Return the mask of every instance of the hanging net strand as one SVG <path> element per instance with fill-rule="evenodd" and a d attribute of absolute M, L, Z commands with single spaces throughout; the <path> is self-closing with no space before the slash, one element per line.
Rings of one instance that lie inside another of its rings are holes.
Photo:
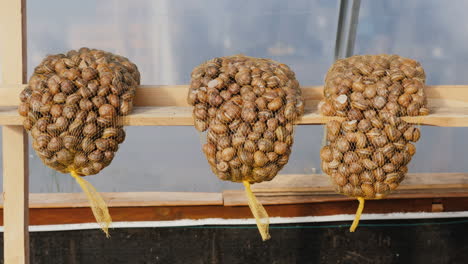
<path fill-rule="evenodd" d="M 111 217 L 109 213 L 108 208 L 106 203 L 102 197 L 92 185 L 92 184 L 87 181 L 82 177 L 75 172 L 77 171 L 71 171 L 70 174 L 76 181 L 80 186 L 86 195 L 91 207 L 94 216 L 97 222 L 101 228 L 108 238 L 110 237 L 108 229 L 112 221 Z"/>
<path fill-rule="evenodd" d="M 248 181 L 243 181 L 244 187 L 245 185 L 245 190 L 249 206 L 253 215 L 255 218 L 258 229 L 261 235 L 263 241 L 270 239 L 269 230 L 269 218 L 268 214 L 265 209 L 252 192 L 250 184 Z"/>
<path fill-rule="evenodd" d="M 355 216 L 354 220 L 350 228 L 350 232 L 354 232 L 356 229 L 359 223 L 360 219 L 362 213 L 364 208 L 365 200 L 363 197 L 357 197 L 358 201 L 359 201 L 359 205 L 357 210 Z"/>

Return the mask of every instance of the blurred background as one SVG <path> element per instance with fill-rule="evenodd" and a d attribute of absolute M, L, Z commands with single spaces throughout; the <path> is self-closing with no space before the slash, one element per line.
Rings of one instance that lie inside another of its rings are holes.
<path fill-rule="evenodd" d="M 28 76 L 46 55 L 60 53 L 85 46 L 104 50 L 125 56 L 138 65 L 142 78 L 142 84 L 165 85 L 188 84 L 192 68 L 211 58 L 242 53 L 253 57 L 267 57 L 287 64 L 294 70 L 301 85 L 322 85 L 325 73 L 333 62 L 339 12 L 339 0 L 253 1 L 241 0 L 237 1 L 223 0 L 218 1 L 200 0 L 187 1 L 151 0 L 117 1 L 109 0 L 91 1 L 28 0 L 27 4 Z M 464 73 L 468 65 L 468 17 L 464 14 L 468 7 L 468 2 L 461 0 L 446 1 L 428 0 L 362 0 L 359 12 L 354 54 L 393 53 L 419 60 L 425 68 L 429 85 L 450 84 L 468 84 L 468 75 Z M 127 139 L 121 146 L 112 164 L 99 174 L 86 178 L 100 191 L 220 191 L 226 189 L 240 189 L 241 185 L 221 181 L 212 173 L 201 151 L 199 135 L 193 127 L 126 127 Z M 410 172 L 459 172 L 468 171 L 466 159 L 468 144 L 464 137 L 468 132 L 467 128 L 422 127 L 422 136 L 417 145 L 417 153 L 410 164 Z M 288 164 L 281 172 L 285 174 L 304 174 L 321 173 L 319 154 L 323 132 L 323 126 L 298 126 L 292 155 Z M 82 192 L 71 176 L 58 173 L 44 165 L 30 148 L 30 192 Z"/>

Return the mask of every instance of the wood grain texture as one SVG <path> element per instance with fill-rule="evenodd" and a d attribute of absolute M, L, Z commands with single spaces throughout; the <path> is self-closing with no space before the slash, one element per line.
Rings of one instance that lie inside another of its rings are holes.
<path fill-rule="evenodd" d="M 153 206 L 186 206 L 209 205 L 223 205 L 222 193 L 186 192 L 111 192 L 109 193 L 100 193 L 109 207 L 130 207 Z M 70 208 L 89 207 L 89 202 L 84 193 L 31 193 L 30 195 L 29 208 Z M 3 199 L 0 199 L 0 208 L 3 208 Z"/>
<path fill-rule="evenodd" d="M 7 122 L 3 128 L 3 178 L 4 216 L 4 263 L 26 264 L 29 263 L 29 245 L 28 222 L 29 218 L 28 201 L 29 182 L 28 169 L 28 140 L 27 135 L 22 126 L 10 126 Z M 0 0 L 0 34 L 1 38 L 0 49 L 0 56 L 2 67 L 2 84 L 20 84 L 26 82 L 26 63 L 27 59 L 26 30 L 26 0 Z M 12 100 L 12 96 L 5 96 L 5 99 Z"/>
<path fill-rule="evenodd" d="M 136 106 L 132 114 L 122 119 L 123 124 L 129 126 L 189 126 L 193 125 L 191 107 L 187 104 L 186 99 L 188 88 L 185 84 L 176 86 L 140 86 L 137 90 L 135 101 Z M 448 127 L 468 127 L 468 86 L 428 86 L 426 90 L 428 95 L 429 107 L 432 113 L 428 116 L 408 117 L 402 117 L 408 122 L 417 124 Z M 19 102 L 18 96 L 24 85 L 4 85 L 0 87 L 0 125 L 21 125 L 23 119 L 17 114 L 16 107 Z M 330 120 L 340 118 L 332 117 L 324 117 L 318 111 L 317 106 L 322 97 L 322 86 L 310 86 L 302 88 L 305 102 L 305 114 L 297 123 L 304 125 L 323 124 Z"/>
<path fill-rule="evenodd" d="M 274 204 L 284 204 L 352 200 L 352 199 L 335 193 L 333 189 L 328 176 L 317 174 L 308 175 L 304 174 L 280 174 L 271 181 L 251 185 L 257 195 L 269 203 Z M 228 190 L 223 193 L 187 192 L 117 192 L 101 193 L 109 207 L 131 207 L 154 206 L 188 206 L 211 205 L 233 205 L 230 199 L 237 199 L 238 195 L 243 200 L 244 192 L 239 186 L 239 190 Z M 413 173 L 408 175 L 397 190 L 388 199 L 441 197 L 445 194 L 449 197 L 462 196 L 468 193 L 468 173 Z M 29 208 L 67 208 L 90 207 L 87 199 L 83 193 L 31 193 L 29 203 Z M 0 198 L 0 209 L 3 205 L 3 199 Z"/>
<path fill-rule="evenodd" d="M 200 206 L 157 206 L 127 207 L 110 207 L 109 209 L 114 221 L 167 221 L 185 219 L 199 219 L 214 218 L 233 219 L 252 218 L 251 212 L 248 206 L 198 205 Z M 366 201 L 365 213 L 425 212 L 432 212 L 432 203 L 443 204 L 444 212 L 468 211 L 468 195 L 457 197 L 421 198 L 408 198 L 394 199 L 372 200 Z M 354 214 L 357 207 L 357 200 L 346 199 L 342 200 L 288 204 L 264 205 L 270 217 L 287 217 L 318 216 L 342 214 Z M 94 217 L 88 207 L 76 207 L 74 208 L 30 208 L 30 225 L 39 225 L 68 224 L 81 223 L 95 223 Z M 0 215 L 3 215 L 3 209 L 0 209 Z M 4 224 L 0 218 L 0 225 Z"/>
<path fill-rule="evenodd" d="M 185 107 L 189 106 L 186 100 L 188 92 L 188 85 L 142 85 L 137 88 L 134 103 L 135 106 L 180 106 Z M 433 99 L 445 101 L 458 101 L 461 103 L 457 106 L 462 106 L 468 103 L 468 85 L 439 85 L 435 86 L 426 86 L 425 91 L 428 99 Z M 19 103 L 19 94 L 23 89 L 27 85 L 15 83 L 5 83 L 0 85 L 0 106 L 17 106 Z M 307 105 L 323 99 L 323 86 L 302 86 L 302 96 Z M 447 103 L 446 106 L 452 106 Z"/>
<path fill-rule="evenodd" d="M 252 190 L 260 192 L 283 192 L 287 191 L 292 192 L 310 192 L 333 191 L 333 189 L 330 177 L 324 174 L 279 174 L 271 181 L 254 184 L 252 186 Z M 398 190 L 433 189 L 446 189 L 450 188 L 455 189 L 468 189 L 468 173 L 410 173 L 406 175 L 404 180 L 399 187 Z"/>
<path fill-rule="evenodd" d="M 283 204 L 324 202 L 334 201 L 355 200 L 355 198 L 343 196 L 335 193 L 328 176 L 319 174 L 305 175 L 279 175 L 269 182 L 265 182 L 252 185 L 253 191 L 262 204 Z M 415 173 L 406 175 L 405 179 L 399 187 L 389 195 L 387 199 L 395 199 L 451 197 L 463 197 L 468 195 L 468 173 Z M 237 205 L 247 205 L 247 200 L 244 191 L 240 190 L 228 190 L 223 192 L 224 204 L 228 206 Z"/>
<path fill-rule="evenodd" d="M 314 203 L 332 202 L 353 201 L 357 201 L 356 198 L 349 197 L 332 192 L 323 192 L 319 193 L 307 192 L 275 192 L 277 193 L 255 191 L 254 193 L 259 201 L 264 205 L 287 204 Z M 424 190 L 399 190 L 397 189 L 384 199 L 386 200 L 405 199 L 437 198 L 448 197 L 456 198 L 461 197 L 468 197 L 468 189 L 461 190 L 459 189 L 446 189 Z M 226 206 L 243 206 L 247 205 L 247 199 L 243 190 L 227 190 L 223 192 L 224 204 Z"/>
<path fill-rule="evenodd" d="M 29 239 L 28 228 L 29 212 L 28 208 L 29 176 L 28 153 L 28 139 L 25 130 L 20 126 L 3 126 L 3 180 L 4 218 L 4 248 L 5 252 L 4 259 L 4 263 L 29 263 Z"/>
<path fill-rule="evenodd" d="M 4 101 L 6 99 L 12 99 L 14 94 L 18 95 L 18 87 L 23 86 L 23 83 L 26 83 L 27 75 L 27 69 L 26 64 L 27 60 L 26 31 L 26 0 L 0 0 L 0 37 L 2 35 L 0 49 L 0 58 L 2 66 L 2 81 L 1 86 L 10 85 L 8 90 L 9 98 L 5 97 L 0 100 Z M 9 103 L 19 102 L 19 98 Z M 0 94 L 3 98 L 5 94 Z"/>

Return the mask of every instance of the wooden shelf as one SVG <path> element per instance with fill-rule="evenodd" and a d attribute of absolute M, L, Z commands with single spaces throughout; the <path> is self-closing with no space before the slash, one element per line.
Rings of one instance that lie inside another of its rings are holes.
<path fill-rule="evenodd" d="M 136 90 L 135 107 L 133 113 L 123 119 L 124 125 L 131 126 L 189 126 L 193 125 L 193 121 L 191 111 L 191 107 L 185 102 L 188 86 L 142 86 Z M 468 127 L 468 86 L 427 86 L 427 93 L 431 114 L 427 116 L 405 117 L 403 119 L 411 123 L 436 126 L 449 127 Z M 24 85 L 10 86 L 5 85 L 0 87 L 0 125 L 21 125 L 23 118 L 17 114 L 16 107 L 19 102 L 18 96 Z M 332 119 L 340 119 L 332 117 L 325 117 L 320 114 L 317 109 L 318 102 L 322 99 L 322 87 L 318 86 L 312 87 L 304 87 L 303 92 L 306 108 L 303 118 L 297 122 L 303 125 L 323 124 Z"/>
<path fill-rule="evenodd" d="M 271 181 L 252 185 L 252 188 L 259 200 L 264 204 L 281 204 L 304 203 L 330 202 L 339 201 L 354 200 L 356 199 L 337 194 L 333 190 L 329 176 L 322 174 L 310 174 L 284 175 L 280 174 Z M 392 192 L 386 199 L 432 198 L 439 197 L 463 197 L 468 195 L 468 173 L 408 173 L 398 189 Z M 244 193 L 240 190 L 228 190 L 223 193 L 224 205 L 247 205 L 247 201 Z"/>
<path fill-rule="evenodd" d="M 164 221 L 184 219 L 225 218 L 225 219 L 252 218 L 251 213 L 247 205 L 244 190 L 226 190 L 222 193 L 160 192 L 140 192 L 102 193 L 103 197 L 107 202 L 114 221 Z M 357 203 L 355 199 L 334 193 L 330 184 L 328 176 L 316 175 L 279 175 L 271 181 L 253 185 L 253 190 L 258 198 L 266 208 L 271 217 L 320 216 L 338 214 L 354 214 Z M 442 211 L 447 212 L 468 210 L 468 173 L 422 173 L 418 174 L 408 174 L 405 180 L 397 190 L 384 199 L 380 200 L 371 200 L 366 202 L 365 213 L 424 212 Z M 31 193 L 29 207 L 31 225 L 37 225 L 87 223 L 95 221 L 84 193 Z M 0 200 L 0 215 L 3 211 L 2 200 Z"/>
<path fill-rule="evenodd" d="M 136 207 L 159 206 L 185 206 L 208 205 L 223 205 L 222 193 L 188 192 L 111 192 L 109 193 L 101 193 L 109 208 L 110 207 Z M 29 208 L 68 208 L 89 207 L 89 201 L 84 193 L 31 193 L 30 196 Z M 0 199 L 0 208 L 3 208 L 3 199 Z"/>
<path fill-rule="evenodd" d="M 213 205 L 198 205 L 196 206 L 149 206 L 109 207 L 110 213 L 114 222 L 147 221 L 168 221 L 184 219 L 203 219 L 212 218 L 237 219 L 252 218 L 252 214 L 248 206 L 243 205 L 237 206 Z M 364 214 L 377 213 L 383 214 L 390 213 L 415 212 L 441 212 L 438 208 L 442 207 L 444 212 L 468 211 L 468 193 L 463 196 L 451 197 L 422 198 L 418 197 L 396 199 L 374 200 L 366 201 Z M 312 203 L 274 204 L 268 204 L 264 205 L 270 217 L 290 217 L 321 216 L 343 214 L 354 214 L 358 205 L 356 200 L 345 199 L 338 201 L 324 201 Z M 29 221 L 31 225 L 44 225 L 90 223 L 95 223 L 95 219 L 90 209 L 86 207 L 59 207 L 55 208 L 29 208 Z M 0 208 L 0 225 L 4 225 L 2 219 L 4 210 Z"/>
<path fill-rule="evenodd" d="M 252 189 L 261 202 L 266 205 L 283 204 L 314 203 L 345 201 L 351 201 L 356 199 L 334 193 L 329 176 L 320 174 L 280 174 L 271 181 L 251 185 Z M 221 193 L 193 192 L 117 192 L 101 193 L 109 207 L 148 207 L 171 206 L 209 206 L 213 205 L 234 206 L 247 206 L 244 189 L 239 184 L 239 190 L 227 190 Z M 395 199 L 426 198 L 457 197 L 468 197 L 468 173 L 409 173 L 398 189 L 382 200 Z M 76 208 L 89 207 L 89 203 L 84 193 L 30 193 L 29 208 L 43 209 L 48 208 Z M 0 209 L 4 200 L 0 198 Z"/>
<path fill-rule="evenodd" d="M 332 188 L 330 177 L 324 174 L 279 174 L 271 181 L 259 183 L 252 185 L 252 189 L 256 192 L 273 192 L 277 193 L 286 192 L 329 192 L 333 191 L 333 186 Z M 455 189 L 468 190 L 468 173 L 408 173 L 403 181 L 398 188 L 398 190 L 421 190 L 446 189 Z"/>

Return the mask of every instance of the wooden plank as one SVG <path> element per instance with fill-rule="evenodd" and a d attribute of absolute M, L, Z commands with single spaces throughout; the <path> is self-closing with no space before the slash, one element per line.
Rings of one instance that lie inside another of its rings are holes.
<path fill-rule="evenodd" d="M 137 88 L 134 103 L 135 106 L 176 106 L 187 107 L 189 106 L 186 100 L 188 91 L 188 85 L 142 85 Z M 425 90 L 428 99 L 432 99 L 441 100 L 447 102 L 451 103 L 444 106 L 452 106 L 452 101 L 456 101 L 468 103 L 468 85 L 438 85 L 436 86 L 426 86 Z M 9 84 L 0 84 L 0 106 L 16 106 L 20 103 L 19 95 L 26 85 L 17 83 Z M 303 86 L 301 89 L 306 106 L 319 103 L 317 102 L 323 98 L 323 86 Z M 458 106 L 466 106 L 466 104 L 458 104 Z M 434 105 L 434 100 L 430 102 Z"/>
<path fill-rule="evenodd" d="M 29 176 L 28 153 L 28 141 L 27 134 L 21 126 L 3 126 L 3 180 L 4 218 L 4 263 L 29 263 L 29 238 L 28 229 L 29 213 L 28 208 Z"/>
<path fill-rule="evenodd" d="M 310 175 L 300 174 L 295 175 L 279 175 L 269 182 L 265 182 L 252 185 L 252 188 L 260 201 L 265 204 L 283 204 L 304 203 L 354 200 L 355 198 L 343 196 L 335 193 L 328 176 L 323 174 L 314 174 Z M 410 173 L 405 178 L 400 187 L 389 195 L 388 199 L 428 198 L 443 197 L 465 197 L 468 193 L 468 173 Z M 243 190 L 229 190 L 224 192 L 223 191 L 224 205 L 246 205 L 247 201 Z"/>
<path fill-rule="evenodd" d="M 109 207 L 130 207 L 153 206 L 187 206 L 210 205 L 223 205 L 222 193 L 186 192 L 111 192 L 109 193 L 100 193 L 103 197 Z M 68 208 L 89 207 L 89 202 L 84 193 L 30 193 L 29 208 Z M 0 208 L 3 208 L 3 199 L 0 198 Z"/>
<path fill-rule="evenodd" d="M 2 86 L 7 85 L 17 85 L 26 83 L 27 73 L 27 57 L 26 34 L 26 0 L 0 0 L 0 33 L 1 35 L 0 56 L 2 67 Z M 18 94 L 18 89 L 9 89 L 9 93 L 14 93 Z M 3 97 L 1 101 L 5 100 Z"/>
<path fill-rule="evenodd" d="M 28 182 L 28 143 L 27 135 L 21 126 L 5 126 L 3 129 L 3 196 L 5 201 L 4 206 L 4 263 L 29 263 L 29 245 L 28 222 L 29 218 L 28 201 L 28 193 L 29 189 Z M 2 67 L 2 83 L 7 84 L 20 84 L 26 82 L 26 66 L 27 56 L 26 33 L 26 0 L 0 0 L 0 36 L 2 36 L 0 46 L 0 56 Z"/>
<path fill-rule="evenodd" d="M 168 106 L 187 107 L 191 106 L 187 102 L 188 85 L 142 85 L 137 88 L 134 103 L 135 106 Z M 19 96 L 20 92 L 27 86 L 23 84 L 4 84 L 0 86 L 0 106 L 16 106 L 20 103 Z M 322 86 L 306 86 L 302 88 L 304 101 L 317 101 L 323 98 L 322 92 L 323 88 Z"/>
<path fill-rule="evenodd" d="M 329 183 L 327 177 L 298 175 L 280 175 L 276 178 L 288 179 L 257 184 L 253 184 L 253 189 L 257 196 L 269 204 L 282 204 L 323 202 L 351 200 L 355 199 L 334 193 Z M 221 193 L 183 192 L 123 192 L 101 193 L 109 207 L 135 207 L 158 206 L 193 206 L 216 205 L 239 205 L 234 200 L 244 200 L 244 190 L 228 190 Z M 397 190 L 393 192 L 389 199 L 456 197 L 468 196 L 467 174 L 446 174 L 446 185 L 443 177 L 427 174 L 416 174 L 406 180 Z M 87 199 L 83 193 L 32 193 L 30 197 L 29 208 L 67 208 L 90 207 Z M 0 199 L 0 208 L 2 208 L 3 199 Z M 296 187 L 302 184 L 304 187 Z"/>
<path fill-rule="evenodd" d="M 329 176 L 322 174 L 279 174 L 271 181 L 254 184 L 252 186 L 252 190 L 260 192 L 310 192 L 333 191 L 333 189 Z M 447 189 L 447 188 L 458 189 L 468 188 L 468 173 L 408 173 L 399 187 L 398 190 L 414 190 Z"/>
<path fill-rule="evenodd" d="M 0 125 L 12 125 L 21 126 L 23 122 L 23 118 L 17 113 L 17 107 L 0 107 Z"/>
<path fill-rule="evenodd" d="M 233 206 L 234 205 L 246 205 L 245 194 L 243 190 L 227 190 L 222 193 L 180 192 L 128 192 L 102 193 L 109 207 L 148 207 L 171 206 L 196 206 L 219 205 Z M 308 203 L 331 202 L 354 200 L 354 198 L 337 194 L 330 189 L 333 189 L 329 186 L 302 188 L 290 188 L 286 187 L 269 189 L 255 188 L 254 191 L 258 198 L 266 204 L 287 204 Z M 452 197 L 468 197 L 468 185 L 453 183 L 449 184 L 403 185 L 391 194 L 387 199 L 408 199 L 429 198 Z M 36 193 L 30 195 L 30 208 L 76 208 L 89 207 L 86 197 L 81 193 Z M 414 177 L 414 181 L 418 181 L 418 177 Z M 3 201 L 0 198 L 0 208 Z M 449 178 L 449 183 L 454 180 Z M 421 173 L 420 178 L 425 177 Z"/>
<path fill-rule="evenodd" d="M 160 106 L 162 107 L 135 107 L 131 115 L 127 116 L 123 118 L 123 124 L 129 126 L 189 126 L 193 125 L 192 111 L 191 107 Z"/>
<path fill-rule="evenodd" d="M 189 126 L 193 125 L 193 120 L 191 111 L 191 107 L 185 106 L 155 106 L 147 107 L 135 107 L 132 114 L 123 118 L 123 124 L 129 126 Z M 429 116 L 407 117 L 402 118 L 408 122 L 416 124 L 449 127 L 468 127 L 468 102 L 466 107 L 439 107 L 435 106 L 430 108 L 432 112 Z M 318 111 L 315 105 L 306 105 L 305 113 L 301 120 L 297 123 L 301 125 L 308 125 L 323 124 L 333 119 L 341 119 L 334 117 L 324 117 Z M 0 125 L 21 125 L 23 118 L 18 115 L 16 107 L 8 106 L 2 106 L 0 109 Z M 450 103 L 446 101 L 436 100 L 439 104 L 450 104 L 455 105 L 460 104 L 460 101 L 450 101 Z"/>
<path fill-rule="evenodd" d="M 159 206 L 133 207 L 111 207 L 110 210 L 114 222 L 127 221 L 167 221 L 185 219 L 195 219 L 218 218 L 231 219 L 252 218 L 252 214 L 248 206 L 199 205 L 201 206 Z M 365 213 L 429 212 L 432 212 L 432 203 L 442 204 L 445 212 L 468 211 L 468 196 L 462 197 L 420 198 L 386 199 L 380 200 L 372 200 L 366 201 Z M 322 201 L 314 203 L 281 204 L 279 205 L 265 204 L 265 207 L 268 212 L 270 217 L 287 217 L 318 216 L 342 214 L 354 214 L 357 207 L 357 201 L 350 199 L 335 201 Z M 84 207 L 78 207 L 74 208 L 30 208 L 30 225 L 39 225 L 68 224 L 81 223 L 95 223 L 94 217 L 89 209 Z M 0 208 L 0 217 L 3 213 L 3 209 Z M 0 225 L 4 224 L 0 218 Z"/>
<path fill-rule="evenodd" d="M 355 200 L 357 198 L 349 197 L 331 192 L 323 192 L 319 193 L 307 192 L 303 192 L 299 193 L 295 192 L 276 193 L 268 192 L 255 191 L 255 194 L 258 200 L 264 205 L 290 204 L 309 203 L 338 202 Z M 468 197 L 468 188 L 463 189 L 435 189 L 430 191 L 426 190 L 401 190 L 397 189 L 384 199 L 386 200 L 405 199 L 440 198 L 449 197 L 453 198 Z M 247 206 L 247 199 L 244 190 L 227 190 L 223 192 L 224 204 L 226 206 Z"/>
<path fill-rule="evenodd" d="M 19 105 L 20 102 L 19 95 L 26 85 L 22 84 L 9 84 L 4 83 L 0 84 L 0 106 L 15 106 Z M 2 68 L 6 68 L 3 65 L 3 60 L 2 62 Z M 5 75 L 1 77 L 5 78 Z"/>
<path fill-rule="evenodd" d="M 179 85 L 181 86 L 142 86 L 138 88 L 135 103 L 136 107 L 132 115 L 126 117 L 123 121 L 125 125 L 134 126 L 188 126 L 193 125 L 193 121 L 191 113 L 191 108 L 186 102 L 187 86 Z M 468 86 L 430 86 L 427 88 L 429 100 L 429 105 L 432 113 L 428 116 L 422 117 L 404 117 L 403 119 L 411 123 L 439 126 L 454 127 L 463 127 L 468 126 L 468 99 L 464 96 L 468 97 Z M 7 125 L 22 125 L 22 118 L 16 113 L 16 106 L 19 102 L 18 95 L 23 86 L 13 85 L 6 85 L 0 88 L 0 118 L 0 124 Z M 297 122 L 300 124 L 322 124 L 332 119 L 338 119 L 340 118 L 327 117 L 321 116 L 317 109 L 318 102 L 322 97 L 322 87 L 319 86 L 303 87 L 303 93 L 306 104 L 306 110 L 302 119 Z"/>

